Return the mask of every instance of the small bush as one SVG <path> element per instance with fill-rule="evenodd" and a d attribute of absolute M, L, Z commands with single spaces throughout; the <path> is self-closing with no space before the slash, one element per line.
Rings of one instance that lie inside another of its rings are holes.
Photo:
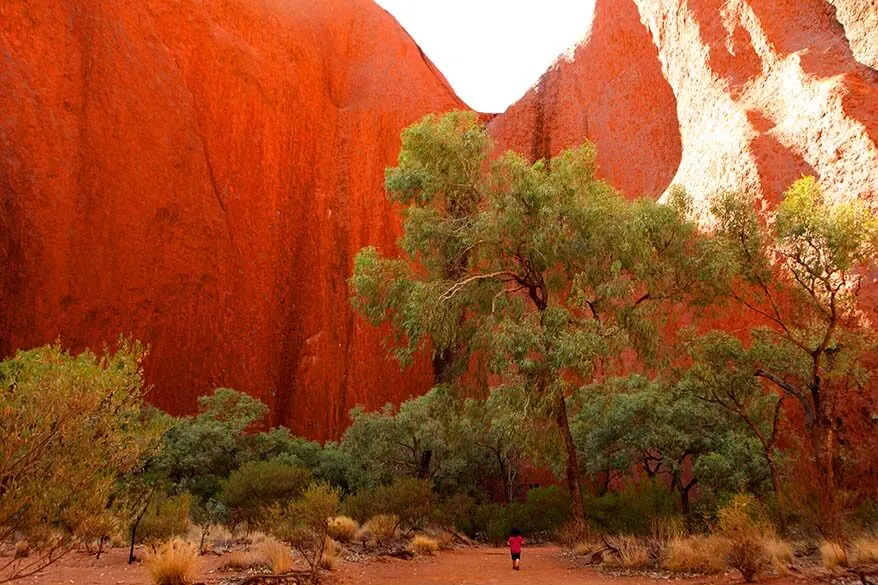
<path fill-rule="evenodd" d="M 394 538 L 396 534 L 399 522 L 399 518 L 395 515 L 379 514 L 370 519 L 366 524 L 366 528 L 370 531 L 376 541 L 380 544 L 382 544 Z"/>
<path fill-rule="evenodd" d="M 256 545 L 256 552 L 265 564 L 276 574 L 280 574 L 285 573 L 292 569 L 294 563 L 290 547 L 274 538 L 266 538 Z"/>
<path fill-rule="evenodd" d="M 527 494 L 527 499 L 524 508 L 524 517 L 519 519 L 519 527 L 532 537 L 538 535 L 550 535 L 555 532 L 570 519 L 572 512 L 570 497 L 566 491 L 556 486 L 550 486 L 531 489 Z"/>
<path fill-rule="evenodd" d="M 337 542 L 328 536 L 326 538 L 319 565 L 322 569 L 331 570 L 335 567 L 340 550 L 340 548 Z"/>
<path fill-rule="evenodd" d="M 223 505 L 233 512 L 234 520 L 252 522 L 258 520 L 263 510 L 279 502 L 298 498 L 308 486 L 311 478 L 308 470 L 293 466 L 279 458 L 267 461 L 252 461 L 244 464 L 230 475 L 224 483 L 220 499 Z"/>
<path fill-rule="evenodd" d="M 587 496 L 584 501 L 587 515 L 592 526 L 604 533 L 614 534 L 649 535 L 653 519 L 664 517 L 672 517 L 677 515 L 675 495 L 665 487 L 656 482 L 650 480 L 631 484 L 619 491 L 607 493 L 599 497 Z"/>
<path fill-rule="evenodd" d="M 136 544 L 147 544 L 156 546 L 161 542 L 169 541 L 175 537 L 187 534 L 190 526 L 190 514 L 192 499 L 188 492 L 178 496 L 166 497 L 160 499 L 148 510 L 137 527 L 136 536 Z"/>
<path fill-rule="evenodd" d="M 834 569 L 840 566 L 844 567 L 848 566 L 848 558 L 847 553 L 842 544 L 835 542 L 825 542 L 820 545 L 820 552 L 823 564 L 828 569 Z"/>
<path fill-rule="evenodd" d="M 337 516 L 330 519 L 328 525 L 328 535 L 336 541 L 346 543 L 351 541 L 359 530 L 359 524 L 352 518 L 345 516 Z"/>
<path fill-rule="evenodd" d="M 764 546 L 765 539 L 769 536 L 773 536 L 773 531 L 769 525 L 756 519 L 758 513 L 755 499 L 750 495 L 741 494 L 736 496 L 718 512 L 720 533 L 729 540 L 729 549 L 727 553 L 726 560 L 730 567 L 739 570 L 747 582 L 752 582 L 755 578 L 767 565 L 769 561 Z"/>
<path fill-rule="evenodd" d="M 194 582 L 198 557 L 197 547 L 186 541 L 178 538 L 174 538 L 157 547 L 157 549 L 148 553 L 145 560 L 145 564 L 154 585 L 187 585 Z"/>
<path fill-rule="evenodd" d="M 669 541 L 664 557 L 662 567 L 670 571 L 675 572 L 705 574 L 713 574 L 722 573 L 725 569 L 724 559 L 729 549 L 729 543 L 726 539 L 715 536 L 695 536 L 683 538 L 675 538 Z"/>
<path fill-rule="evenodd" d="M 426 555 L 434 555 L 439 549 L 439 542 L 435 539 L 419 533 L 412 538 L 409 544 L 409 550 L 417 554 Z"/>
<path fill-rule="evenodd" d="M 850 564 L 855 565 L 873 563 L 878 563 L 878 536 L 863 536 L 855 539 L 851 547 Z"/>
<path fill-rule="evenodd" d="M 612 566 L 628 568 L 642 568 L 650 565 L 650 552 L 648 546 L 638 539 L 631 536 L 617 536 L 606 539 L 614 553 L 604 561 L 608 566 Z"/>
<path fill-rule="evenodd" d="M 343 513 L 361 522 L 378 515 L 393 515 L 398 517 L 398 526 L 406 530 L 413 530 L 423 525 L 429 520 L 433 507 L 433 494 L 430 482 L 407 477 L 397 477 L 391 484 L 379 487 L 373 490 L 363 490 L 346 498 L 342 507 Z"/>
<path fill-rule="evenodd" d="M 267 515 L 267 525 L 275 536 L 291 546 L 305 559 L 315 576 L 320 570 L 324 550 L 328 537 L 329 519 L 338 514 L 339 502 L 338 492 L 327 484 L 317 483 L 310 486 L 304 493 L 301 499 L 282 509 L 278 506 L 273 507 Z"/>

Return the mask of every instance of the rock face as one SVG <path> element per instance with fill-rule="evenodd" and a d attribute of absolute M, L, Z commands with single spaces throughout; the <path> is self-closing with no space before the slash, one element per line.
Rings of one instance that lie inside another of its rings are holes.
<path fill-rule="evenodd" d="M 316 439 L 339 434 L 350 407 L 358 403 L 373 407 L 423 391 L 430 377 L 425 363 L 403 374 L 381 349 L 382 336 L 358 320 L 349 309 L 346 282 L 356 250 L 370 243 L 391 251 L 399 234 L 397 213 L 383 197 L 383 168 L 396 160 L 401 129 L 427 113 L 463 107 L 448 85 L 395 20 L 369 0 L 138 0 L 4 0 L 0 5 L 0 313 L 0 355 L 60 338 L 66 346 L 99 348 L 122 334 L 131 334 L 152 346 L 145 368 L 155 404 L 176 412 L 193 410 L 197 396 L 221 385 L 247 391 L 270 404 L 275 421 Z"/>
<path fill-rule="evenodd" d="M 592 31 L 568 59 L 562 57 L 523 100 L 491 123 L 498 142 L 544 157 L 587 138 L 596 143 L 603 175 L 629 195 L 662 193 L 672 182 L 685 186 L 703 206 L 705 196 L 719 189 L 751 188 L 762 192 L 772 201 L 803 173 L 818 176 L 833 198 L 862 197 L 876 203 L 878 183 L 878 74 L 872 67 L 878 46 L 878 4 L 870 0 L 833 0 L 835 8 L 824 0 L 598 0 Z"/>
<path fill-rule="evenodd" d="M 369 0 L 3 0 L 0 4 L 0 355 L 60 338 L 66 346 L 98 348 L 125 333 L 151 344 L 146 370 L 155 404 L 175 412 L 192 410 L 198 395 L 226 385 L 258 396 L 272 408 L 273 419 L 315 439 L 338 436 L 354 403 L 374 407 L 425 390 L 431 377 L 425 361 L 403 374 L 381 348 L 382 335 L 361 322 L 348 307 L 346 282 L 355 252 L 368 243 L 392 252 L 399 233 L 398 213 L 383 197 L 383 168 L 395 161 L 401 129 L 426 113 L 464 107 L 441 76 L 393 19 Z M 858 197 L 878 203 L 878 5 L 875 0 L 597 0 L 595 20 L 583 43 L 561 58 L 523 99 L 489 123 L 497 144 L 539 158 L 589 139 L 598 146 L 601 174 L 628 194 L 660 197 L 673 182 L 685 186 L 701 205 L 718 188 L 760 189 L 771 203 L 800 174 L 815 174 L 835 198 Z"/>

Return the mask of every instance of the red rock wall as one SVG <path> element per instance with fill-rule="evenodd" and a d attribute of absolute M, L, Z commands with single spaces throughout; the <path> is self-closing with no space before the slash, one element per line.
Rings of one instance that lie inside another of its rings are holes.
<path fill-rule="evenodd" d="M 703 208 L 706 197 L 719 189 L 751 188 L 774 200 L 803 173 L 818 176 L 833 198 L 861 197 L 878 204 L 878 72 L 870 68 L 878 51 L 878 36 L 870 23 L 878 22 L 878 4 L 873 0 L 737 0 L 598 0 L 591 32 L 568 59 L 560 59 L 529 94 L 490 124 L 498 143 L 542 157 L 588 138 L 596 144 L 603 175 L 629 195 L 662 193 L 672 182 L 685 186 Z"/>
<path fill-rule="evenodd" d="M 395 161 L 401 129 L 426 113 L 462 107 L 462 103 L 399 25 L 369 0 L 87 0 L 3 0 L 0 13 L 0 355 L 59 338 L 76 348 L 98 347 L 125 332 L 152 345 L 146 368 L 156 405 L 178 412 L 193 409 L 197 396 L 221 385 L 253 393 L 271 406 L 276 421 L 317 439 L 340 434 L 348 409 L 359 402 L 372 407 L 424 390 L 430 378 L 424 363 L 403 375 L 381 349 L 382 336 L 358 320 L 349 308 L 346 281 L 355 251 L 370 243 L 392 252 L 399 232 L 397 213 L 383 198 L 383 168 Z"/>
<path fill-rule="evenodd" d="M 154 403 L 177 412 L 192 410 L 197 396 L 221 384 L 249 392 L 270 404 L 275 420 L 314 438 L 338 436 L 351 405 L 397 401 L 426 388 L 431 377 L 424 362 L 404 375 L 381 349 L 381 336 L 353 315 L 345 283 L 355 251 L 370 243 L 392 252 L 399 231 L 398 216 L 382 195 L 383 168 L 394 161 L 402 128 L 425 114 L 464 106 L 396 22 L 369 0 L 3 0 L 0 4 L 0 355 L 60 338 L 76 348 L 101 346 L 123 332 L 141 338 L 153 347 L 146 368 Z M 701 204 L 712 190 L 745 186 L 764 191 L 770 201 L 803 172 L 817 175 L 835 198 L 860 197 L 875 203 L 878 190 L 878 78 L 875 69 L 877 8 L 872 0 L 600 0 L 586 40 L 556 63 L 524 98 L 489 124 L 498 145 L 542 158 L 588 138 L 597 144 L 602 175 L 628 194 L 658 196 L 673 182 L 685 185 Z"/>
<path fill-rule="evenodd" d="M 524 97 L 492 121 L 489 128 L 499 147 L 526 153 L 533 159 L 553 156 L 565 148 L 577 145 L 587 139 L 598 145 L 598 162 L 601 174 L 627 193 L 659 196 L 668 186 L 680 162 L 681 144 L 675 97 L 663 74 L 656 47 L 631 0 L 597 0 L 592 27 L 583 41 L 566 55 L 561 56 Z"/>

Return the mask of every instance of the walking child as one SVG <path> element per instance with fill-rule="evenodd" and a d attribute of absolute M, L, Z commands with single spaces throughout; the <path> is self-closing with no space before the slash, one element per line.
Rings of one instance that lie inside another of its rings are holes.
<path fill-rule="evenodd" d="M 508 540 L 513 566 L 513 570 L 520 570 L 520 566 L 521 548 L 524 541 L 518 528 L 512 528 Z"/>

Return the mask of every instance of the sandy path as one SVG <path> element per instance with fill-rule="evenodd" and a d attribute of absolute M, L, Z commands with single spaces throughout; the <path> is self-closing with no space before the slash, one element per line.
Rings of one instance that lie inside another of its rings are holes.
<path fill-rule="evenodd" d="M 422 557 L 409 561 L 385 558 L 363 563 L 341 563 L 335 571 L 326 575 L 324 585 L 490 585 L 495 584 L 548 585 L 656 585 L 661 581 L 644 577 L 609 577 L 591 568 L 576 567 L 572 559 L 562 555 L 559 546 L 525 547 L 522 557 L 522 571 L 512 571 L 508 550 L 488 547 L 473 547 L 443 552 L 433 557 Z M 42 574 L 17 582 L 30 585 L 149 585 L 150 579 L 144 567 L 140 564 L 126 565 L 127 551 L 116 548 L 97 561 L 92 557 L 80 554 L 72 554 Z M 208 585 L 233 576 L 216 570 L 225 560 L 221 557 L 208 555 L 200 559 L 199 578 Z M 711 578 L 690 579 L 675 581 L 680 585 L 725 585 L 729 583 L 729 577 L 718 576 Z M 787 583 L 774 583 L 771 585 L 791 585 Z"/>
<path fill-rule="evenodd" d="M 506 549 L 474 547 L 441 553 L 434 557 L 424 557 L 411 561 L 389 559 L 360 565 L 346 564 L 338 570 L 332 582 L 338 585 L 481 585 L 499 584 L 556 585 L 598 585 L 611 582 L 620 585 L 650 582 L 646 579 L 607 578 L 593 569 L 575 567 L 571 559 L 562 556 L 560 547 L 525 547 L 522 556 L 522 567 L 520 571 L 512 571 L 510 555 Z"/>

